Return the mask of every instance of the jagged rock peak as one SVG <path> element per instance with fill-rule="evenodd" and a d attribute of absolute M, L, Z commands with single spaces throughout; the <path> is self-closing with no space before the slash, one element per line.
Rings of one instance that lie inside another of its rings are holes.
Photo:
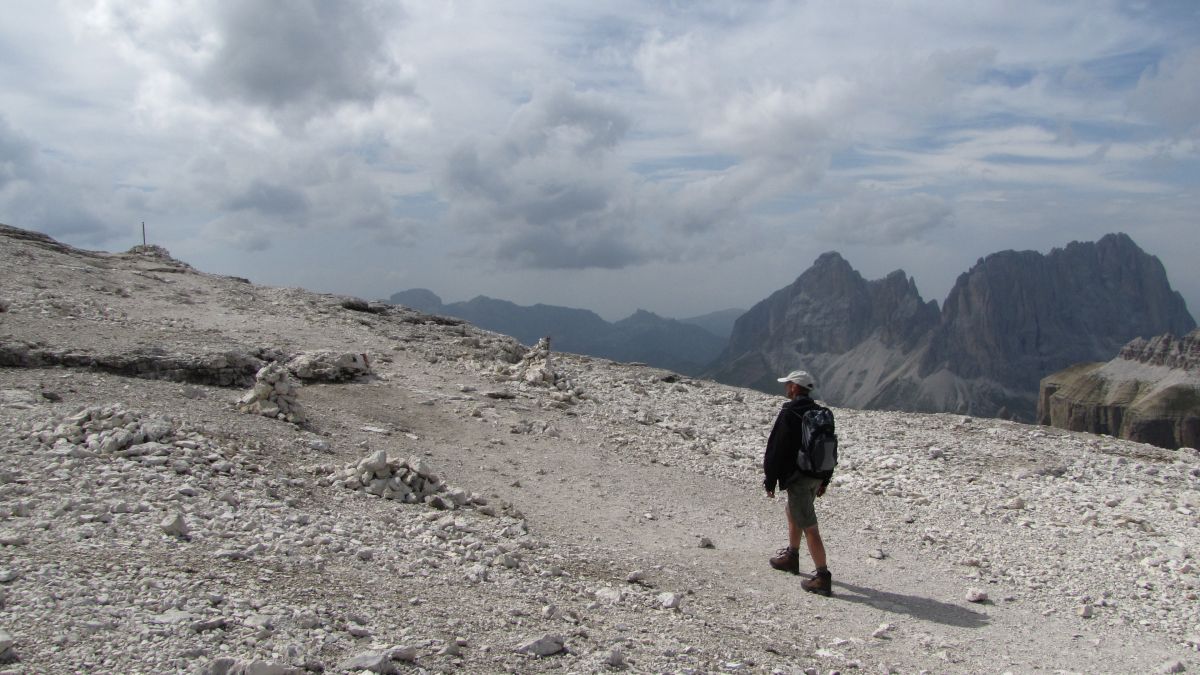
<path fill-rule="evenodd" d="M 852 269 L 852 267 L 838 251 L 829 251 L 819 255 L 817 259 L 813 263 L 812 267 L 817 268 L 828 266 L 833 266 L 842 267 L 848 269 Z"/>
<path fill-rule="evenodd" d="M 828 356 L 843 354 L 870 339 L 885 349 L 911 349 L 917 341 L 937 324 L 939 315 L 936 303 L 926 303 L 920 296 L 913 281 L 902 271 L 893 272 L 885 278 L 868 281 L 837 252 L 823 254 L 791 284 L 755 305 L 736 321 L 728 347 L 709 372 L 715 380 L 773 391 L 779 373 L 804 365 L 823 382 L 821 395 L 835 404 L 848 400 L 851 393 L 862 389 L 853 377 L 840 377 Z"/>
<path fill-rule="evenodd" d="M 1196 329 L 1181 338 L 1168 334 L 1157 336 L 1149 340 L 1137 338 L 1128 343 L 1120 352 L 1121 359 L 1193 372 L 1200 372 L 1200 329 Z"/>
<path fill-rule="evenodd" d="M 942 321 L 931 352 L 926 356 L 924 370 L 929 373 L 943 367 L 965 378 L 989 378 L 1014 391 L 1030 392 L 1027 416 L 1032 412 L 1033 392 L 1042 376 L 1071 364 L 1112 358 L 1129 339 L 1170 333 L 1182 335 L 1196 327 L 1180 294 L 1172 289 L 1160 260 L 1139 248 L 1126 234 L 1110 234 L 1095 242 L 1073 242 L 1044 255 L 1035 251 L 1004 251 L 987 256 L 959 278 L 944 304 Z"/>

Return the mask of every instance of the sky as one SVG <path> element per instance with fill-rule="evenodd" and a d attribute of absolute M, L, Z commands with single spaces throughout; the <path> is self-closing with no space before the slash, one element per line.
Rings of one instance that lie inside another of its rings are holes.
<path fill-rule="evenodd" d="M 479 296 L 592 309 L 611 321 L 641 308 L 677 319 L 754 303 L 795 280 L 823 252 L 836 250 L 869 280 L 904 269 L 926 300 L 943 300 L 957 277 L 985 255 L 1007 249 L 1042 251 L 1123 231 L 1162 262 L 1194 315 L 1200 307 L 1200 2 L 1030 1 L 634 2 L 389 2 L 325 0 L 6 0 L 0 30 L 0 222 L 42 232 L 79 247 L 120 252 L 147 239 L 203 271 L 247 277 L 258 283 L 381 298 L 411 287 L 429 288 L 448 302 Z"/>

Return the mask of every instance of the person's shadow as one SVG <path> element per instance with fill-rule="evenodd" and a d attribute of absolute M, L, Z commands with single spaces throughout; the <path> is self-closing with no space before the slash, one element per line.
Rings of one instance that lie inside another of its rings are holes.
<path fill-rule="evenodd" d="M 986 626 L 990 620 L 986 614 L 956 605 L 921 597 L 887 592 L 843 582 L 834 581 L 834 598 L 867 605 L 880 610 L 908 615 L 916 619 L 964 628 L 980 628 Z"/>

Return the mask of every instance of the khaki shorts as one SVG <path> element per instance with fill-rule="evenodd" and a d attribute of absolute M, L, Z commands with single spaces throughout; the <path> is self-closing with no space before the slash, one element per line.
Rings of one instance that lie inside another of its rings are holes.
<path fill-rule="evenodd" d="M 803 476 L 797 476 L 787 486 L 788 502 L 787 509 L 793 524 L 802 529 L 814 526 L 818 524 L 815 508 L 816 493 L 824 481 L 822 479 Z"/>

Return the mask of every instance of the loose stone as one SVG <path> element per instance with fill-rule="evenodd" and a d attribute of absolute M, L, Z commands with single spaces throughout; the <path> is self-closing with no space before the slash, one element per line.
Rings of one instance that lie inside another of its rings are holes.
<path fill-rule="evenodd" d="M 973 603 L 986 603 L 989 599 L 988 593 L 979 589 L 971 588 L 966 593 L 966 600 Z"/>
<path fill-rule="evenodd" d="M 554 634 L 546 634 L 539 638 L 527 642 L 519 646 L 516 650 L 519 653 L 530 654 L 539 657 L 546 657 L 557 654 L 565 650 L 565 646 L 564 640 L 561 635 Z"/>

